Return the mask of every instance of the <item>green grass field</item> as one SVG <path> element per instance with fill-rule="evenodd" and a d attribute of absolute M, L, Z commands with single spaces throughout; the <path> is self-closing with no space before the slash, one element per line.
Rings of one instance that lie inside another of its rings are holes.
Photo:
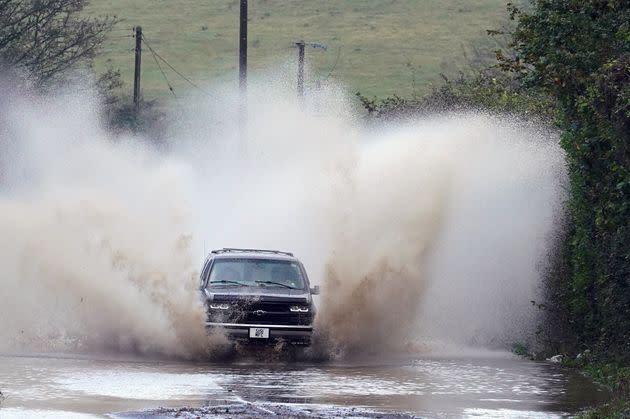
<path fill-rule="evenodd" d="M 484 30 L 495 28 L 506 20 L 505 0 L 249 0 L 249 68 L 252 73 L 296 58 L 293 42 L 302 39 L 327 45 L 327 51 L 308 49 L 306 55 L 308 63 L 314 71 L 307 83 L 313 83 L 318 78 L 324 78 L 332 71 L 331 77 L 344 83 L 351 92 L 359 91 L 368 95 L 385 96 L 395 94 L 408 97 L 415 91 L 422 92 L 438 80 L 440 72 L 454 73 L 456 68 L 465 61 L 463 50 L 489 41 Z M 100 71 L 110 66 L 121 70 L 127 89 L 131 90 L 133 75 L 133 49 L 132 26 L 141 24 L 146 39 L 159 54 L 196 83 L 204 84 L 216 80 L 237 83 L 237 69 L 239 0 L 93 0 L 87 12 L 95 16 L 114 15 L 121 19 L 97 60 L 96 67 Z M 145 50 L 143 57 L 143 95 L 148 99 L 165 97 L 169 94 L 162 76 L 149 52 Z M 184 94 L 190 86 L 169 70 L 164 70 L 177 93 Z"/>

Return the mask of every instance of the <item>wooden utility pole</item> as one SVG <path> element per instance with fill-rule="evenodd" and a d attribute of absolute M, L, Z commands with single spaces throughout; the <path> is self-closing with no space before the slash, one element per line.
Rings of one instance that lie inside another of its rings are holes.
<path fill-rule="evenodd" d="M 304 65 L 305 43 L 302 39 L 301 41 L 295 43 L 298 48 L 298 72 L 297 81 L 298 99 L 303 106 L 304 101 Z"/>
<path fill-rule="evenodd" d="M 298 64 L 297 87 L 298 98 L 302 106 L 304 104 L 305 96 L 305 92 L 304 83 L 305 79 L 304 75 L 305 67 L 305 47 L 308 46 L 312 48 L 319 48 L 325 50 L 328 48 L 324 45 L 316 43 L 307 43 L 303 40 L 294 43 L 298 49 Z"/>
<path fill-rule="evenodd" d="M 247 44 L 248 6 L 248 0 L 240 0 L 240 23 L 239 54 L 239 85 L 242 97 L 245 95 L 247 88 Z"/>
<path fill-rule="evenodd" d="M 141 72 L 141 56 L 142 28 L 138 25 L 135 29 L 135 57 L 134 80 L 133 97 L 134 107 L 137 114 L 140 108 L 140 96 L 141 92 L 140 88 Z"/>
<path fill-rule="evenodd" d="M 241 145 L 243 152 L 246 152 L 246 146 L 247 130 L 246 126 L 247 122 L 247 40 L 248 0 L 240 0 L 240 17 L 239 40 L 239 110 L 238 114 L 239 122 L 239 133 Z"/>

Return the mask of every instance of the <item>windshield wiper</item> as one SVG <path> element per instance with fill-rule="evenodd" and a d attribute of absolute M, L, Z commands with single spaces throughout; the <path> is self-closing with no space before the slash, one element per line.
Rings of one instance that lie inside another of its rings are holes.
<path fill-rule="evenodd" d="M 256 283 L 261 284 L 276 285 L 285 287 L 291 289 L 299 289 L 282 283 L 271 281 L 255 281 Z"/>
<path fill-rule="evenodd" d="M 215 280 L 208 283 L 212 284 L 219 283 L 227 284 L 231 284 L 243 286 L 248 286 L 248 284 L 244 284 L 236 281 L 222 280 Z"/>

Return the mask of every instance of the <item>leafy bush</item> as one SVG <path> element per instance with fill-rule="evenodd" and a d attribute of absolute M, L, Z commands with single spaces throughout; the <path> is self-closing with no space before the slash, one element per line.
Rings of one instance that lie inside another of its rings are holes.
<path fill-rule="evenodd" d="M 630 3 L 626 1 L 602 0 L 567 1 L 561 0 L 535 0 L 532 12 L 526 14 L 512 7 L 512 16 L 519 20 L 511 43 L 517 54 L 507 58 L 501 51 L 497 55 L 503 69 L 517 75 L 526 87 L 540 88 L 557 99 L 560 111 L 558 123 L 564 131 L 561 142 L 567 154 L 571 183 L 569 208 L 571 212 L 572 230 L 570 245 L 571 276 L 566 295 L 573 330 L 581 345 L 594 348 L 627 363 L 630 359 Z"/>
<path fill-rule="evenodd" d="M 36 1 L 14 0 L 0 0 L 0 61 L 11 66 L 25 69 L 40 84 L 47 84 L 57 81 L 64 76 L 67 71 L 82 63 L 89 65 L 117 20 L 113 18 L 93 19 L 81 14 L 88 0 L 40 0 Z"/>
<path fill-rule="evenodd" d="M 478 69 L 467 74 L 462 72 L 452 79 L 442 74 L 443 83 L 433 89 L 431 93 L 425 96 L 408 98 L 394 96 L 379 100 L 375 98 L 368 98 L 358 93 L 357 94 L 362 105 L 372 117 L 384 119 L 403 119 L 419 115 L 448 111 L 457 111 L 480 110 L 523 116 L 527 116 L 534 119 L 540 119 L 550 122 L 554 116 L 555 110 L 553 99 L 538 89 L 523 87 L 513 75 L 506 74 L 494 68 Z"/>

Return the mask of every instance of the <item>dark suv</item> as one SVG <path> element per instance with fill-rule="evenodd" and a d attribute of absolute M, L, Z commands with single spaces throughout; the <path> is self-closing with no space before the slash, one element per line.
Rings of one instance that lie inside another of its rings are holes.
<path fill-rule="evenodd" d="M 208 328 L 222 328 L 231 340 L 255 342 L 275 342 L 282 340 L 290 344 L 303 345 L 310 345 L 315 310 L 312 297 L 319 293 L 319 287 L 310 287 L 308 277 L 302 263 L 290 253 L 270 250 L 225 248 L 212 251 L 206 260 L 201 275 L 201 290 L 206 302 L 208 316 L 206 324 Z"/>

